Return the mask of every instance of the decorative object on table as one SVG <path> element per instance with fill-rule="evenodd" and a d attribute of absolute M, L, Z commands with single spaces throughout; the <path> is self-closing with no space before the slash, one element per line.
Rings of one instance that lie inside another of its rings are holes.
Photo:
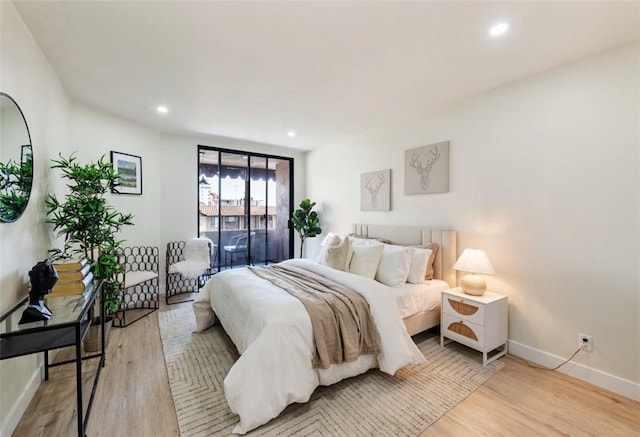
<path fill-rule="evenodd" d="M 52 296 L 58 296 L 76 294 L 81 294 L 89 287 L 94 276 L 91 270 L 91 266 L 86 258 L 82 258 L 65 262 L 58 262 L 53 264 L 58 272 L 58 281 L 52 290 Z"/>
<path fill-rule="evenodd" d="M 404 171 L 405 185 L 404 190 L 405 194 L 416 194 L 443 193 L 449 191 L 449 142 L 447 141 L 431 145 L 405 150 L 405 164 Z"/>
<path fill-rule="evenodd" d="M 50 259 L 39 262 L 29 271 L 29 275 L 31 284 L 31 289 L 29 293 L 29 304 L 23 313 L 19 323 L 26 323 L 45 320 L 49 320 L 52 315 L 51 311 L 44 303 L 44 295 L 51 293 L 51 289 L 58 279 L 57 271 L 53 266 Z"/>
<path fill-rule="evenodd" d="M 301 241 L 300 254 L 301 259 L 303 255 L 303 247 L 305 239 L 315 237 L 321 233 L 322 231 L 319 225 L 319 218 L 317 212 L 312 210 L 316 203 L 317 202 L 311 202 L 310 199 L 304 199 L 300 204 L 298 209 L 295 210 L 292 216 L 292 223 L 295 229 L 298 233 Z"/>
<path fill-rule="evenodd" d="M 479 249 L 468 249 L 464 250 L 462 254 L 454 264 L 453 269 L 471 273 L 462 277 L 461 285 L 464 292 L 471 295 L 481 296 L 486 290 L 486 281 L 482 274 L 494 274 L 496 273 L 485 252 Z"/>
<path fill-rule="evenodd" d="M 111 161 L 114 169 L 118 174 L 118 186 L 112 189 L 112 193 L 123 194 L 142 195 L 142 176 L 141 157 L 124 153 L 111 151 Z"/>
<path fill-rule="evenodd" d="M 360 175 L 361 186 L 360 191 L 361 211 L 389 211 L 391 205 L 390 201 L 391 185 L 391 170 L 388 169 L 366 173 Z"/>
<path fill-rule="evenodd" d="M 31 194 L 33 175 L 33 155 L 29 129 L 23 113 L 16 101 L 6 93 L 0 92 L 0 130 L 3 134 L 0 138 L 0 181 L 0 222 L 14 222 L 22 215 L 26 208 Z"/>
<path fill-rule="evenodd" d="M 88 267 L 90 268 L 87 257 L 82 257 L 80 258 L 71 258 L 57 261 L 53 263 L 54 267 L 55 267 L 58 274 L 60 280 L 65 280 L 76 279 L 78 272 L 81 272 Z M 82 277 L 87 276 L 83 272 Z"/>
<path fill-rule="evenodd" d="M 119 309 L 122 284 L 117 276 L 124 271 L 118 260 L 118 251 L 123 241 L 116 238 L 116 234 L 126 225 L 133 225 L 131 214 L 121 213 L 108 203 L 105 197 L 106 193 L 118 187 L 120 176 L 113 168 L 112 164 L 104 161 L 104 155 L 95 163 L 80 165 L 76 162 L 76 158 L 73 154 L 68 158 L 54 159 L 52 168 L 62 170 L 62 178 L 70 180 L 67 186 L 69 191 L 62 202 L 53 194 L 49 194 L 46 200 L 48 218 L 47 223 L 52 224 L 57 236 L 64 237 L 64 248 L 50 250 L 56 261 L 72 258 L 84 257 L 88 259 L 94 279 L 103 279 L 104 300 L 103 304 L 109 313 L 113 313 Z"/>

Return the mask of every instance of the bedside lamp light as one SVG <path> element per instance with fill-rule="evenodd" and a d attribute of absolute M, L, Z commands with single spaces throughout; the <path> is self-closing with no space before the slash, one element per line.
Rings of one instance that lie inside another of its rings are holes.
<path fill-rule="evenodd" d="M 465 293 L 478 296 L 483 294 L 486 290 L 486 283 L 485 278 L 477 274 L 494 274 L 496 273 L 485 252 L 479 249 L 465 249 L 454 265 L 452 269 L 472 273 L 463 277 L 461 283 L 462 288 Z"/>

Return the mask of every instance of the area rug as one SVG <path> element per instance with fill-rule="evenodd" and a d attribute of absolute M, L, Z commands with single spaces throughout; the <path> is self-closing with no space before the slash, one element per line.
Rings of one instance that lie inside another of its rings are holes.
<path fill-rule="evenodd" d="M 317 388 L 308 403 L 290 405 L 277 418 L 246 435 L 254 436 L 416 436 L 464 399 L 503 367 L 503 363 L 495 361 L 486 367 L 482 367 L 482 354 L 454 343 L 442 348 L 439 344 L 439 336 L 427 332 L 413 338 L 428 361 L 424 364 L 403 369 L 394 377 L 375 370 L 340 382 L 332 386 Z M 177 414 L 180 432 L 183 437 L 207 436 L 227 436 L 240 419 L 229 410 L 224 396 L 223 379 L 238 357 L 235 347 L 219 324 L 202 333 L 194 333 L 195 320 L 191 306 L 158 313 L 158 319 L 171 390 Z"/>

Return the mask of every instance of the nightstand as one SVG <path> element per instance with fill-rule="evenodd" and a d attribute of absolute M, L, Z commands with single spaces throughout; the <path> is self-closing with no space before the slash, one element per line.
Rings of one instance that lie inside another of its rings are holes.
<path fill-rule="evenodd" d="M 508 316 L 508 301 L 507 296 L 487 291 L 481 296 L 469 295 L 463 292 L 461 288 L 455 288 L 442 291 L 441 332 L 441 346 L 445 346 L 445 337 L 479 351 L 483 353 L 483 366 L 507 354 Z M 489 355 L 489 353 L 497 349 L 496 353 Z"/>

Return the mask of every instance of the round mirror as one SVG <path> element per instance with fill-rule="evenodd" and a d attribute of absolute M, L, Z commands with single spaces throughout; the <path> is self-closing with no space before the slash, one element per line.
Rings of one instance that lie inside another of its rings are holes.
<path fill-rule="evenodd" d="M 33 158 L 31 141 L 28 127 L 22 111 L 16 102 L 7 94 L 0 92 L 0 222 L 12 222 L 18 219 L 26 208 L 30 196 L 33 178 Z"/>

